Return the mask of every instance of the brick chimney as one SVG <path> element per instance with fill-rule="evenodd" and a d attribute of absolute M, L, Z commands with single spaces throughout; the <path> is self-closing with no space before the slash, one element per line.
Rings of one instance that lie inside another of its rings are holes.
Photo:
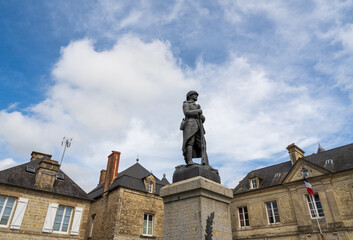
<path fill-rule="evenodd" d="M 121 153 L 117 151 L 112 151 L 112 152 L 108 157 L 107 167 L 106 171 L 103 192 L 107 191 L 111 184 L 117 176 L 118 174 L 118 170 L 120 158 L 120 155 Z"/>
<path fill-rule="evenodd" d="M 293 166 L 299 158 L 300 158 L 304 157 L 304 154 L 305 152 L 293 143 L 289 145 L 288 145 L 286 149 L 287 149 L 289 154 L 292 165 Z"/>
<path fill-rule="evenodd" d="M 45 158 L 44 157 L 48 159 L 51 159 L 52 155 L 47 154 L 34 151 L 32 151 L 31 156 L 30 162 L 31 161 L 33 161 L 41 158 Z"/>
<path fill-rule="evenodd" d="M 99 184 L 100 185 L 105 183 L 106 174 L 106 170 L 102 169 L 100 173 L 100 177 Z"/>
<path fill-rule="evenodd" d="M 36 174 L 35 181 L 35 185 L 33 185 L 37 188 L 40 188 L 46 190 L 52 191 L 53 190 L 53 186 L 56 179 L 56 173 L 58 172 L 60 164 L 56 161 L 45 158 L 39 162 L 39 167 Z"/>

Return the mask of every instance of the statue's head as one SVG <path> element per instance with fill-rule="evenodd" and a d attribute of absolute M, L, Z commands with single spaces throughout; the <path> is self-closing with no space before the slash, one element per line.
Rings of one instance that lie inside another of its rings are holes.
<path fill-rule="evenodd" d="M 192 90 L 190 91 L 186 94 L 186 100 L 189 100 L 192 95 L 194 95 L 198 96 L 199 95 L 196 91 Z"/>

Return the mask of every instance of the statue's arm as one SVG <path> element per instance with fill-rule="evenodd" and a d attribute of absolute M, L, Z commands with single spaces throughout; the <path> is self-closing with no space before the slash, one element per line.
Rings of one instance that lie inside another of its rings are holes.
<path fill-rule="evenodd" d="M 188 103 L 184 103 L 183 106 L 183 111 L 185 116 L 188 117 L 198 117 L 199 113 L 202 113 L 202 110 L 201 109 L 197 109 L 191 110 L 189 105 Z"/>
<path fill-rule="evenodd" d="M 205 122 L 205 118 L 204 115 L 201 114 L 200 117 L 203 124 Z"/>

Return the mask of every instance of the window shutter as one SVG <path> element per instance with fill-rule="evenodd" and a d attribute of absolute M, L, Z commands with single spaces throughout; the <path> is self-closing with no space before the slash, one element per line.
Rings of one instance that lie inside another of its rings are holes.
<path fill-rule="evenodd" d="M 56 213 L 58 208 L 58 204 L 54 203 L 50 203 L 48 209 L 46 217 L 43 228 L 43 232 L 51 233 L 53 229 L 54 219 L 55 221 Z"/>
<path fill-rule="evenodd" d="M 28 200 L 29 199 L 23 198 L 19 198 L 17 204 L 16 210 L 13 217 L 10 227 L 10 229 L 20 229 L 24 215 L 27 206 Z"/>
<path fill-rule="evenodd" d="M 83 208 L 77 207 L 76 206 L 74 216 L 71 229 L 71 235 L 78 235 L 79 233 L 80 224 L 83 210 Z"/>

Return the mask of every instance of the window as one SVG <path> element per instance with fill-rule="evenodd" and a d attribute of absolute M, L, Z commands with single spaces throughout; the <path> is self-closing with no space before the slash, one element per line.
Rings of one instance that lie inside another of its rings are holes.
<path fill-rule="evenodd" d="M 315 219 L 318 218 L 323 218 L 324 216 L 324 214 L 322 206 L 320 201 L 318 193 L 314 195 L 307 195 L 307 200 L 309 209 L 311 216 L 311 218 Z"/>
<path fill-rule="evenodd" d="M 71 207 L 59 205 L 55 219 L 53 229 L 54 232 L 61 233 L 68 233 L 68 230 L 72 213 L 73 208 Z"/>
<path fill-rule="evenodd" d="M 148 192 L 151 193 L 153 192 L 153 184 L 154 183 L 150 182 L 148 184 Z"/>
<path fill-rule="evenodd" d="M 35 173 L 35 168 L 31 166 L 26 166 L 26 171 L 31 173 Z"/>
<path fill-rule="evenodd" d="M 71 217 L 73 214 L 73 219 L 71 225 L 71 230 L 70 235 L 79 235 L 80 228 L 83 209 L 82 207 L 75 207 L 75 210 L 73 211 L 74 208 L 72 207 L 60 205 L 56 203 L 50 203 L 47 212 L 46 218 L 44 222 L 43 230 L 41 231 L 48 233 L 56 233 L 67 234 L 69 231 L 69 226 L 71 221 Z"/>
<path fill-rule="evenodd" d="M 276 201 L 271 201 L 273 202 L 267 202 L 266 205 L 268 218 L 269 224 L 275 224 L 280 223 L 280 219 L 277 205 Z"/>
<path fill-rule="evenodd" d="M 253 189 L 258 188 L 257 179 L 258 178 L 254 178 L 250 180 L 251 184 L 251 188 Z"/>
<path fill-rule="evenodd" d="M 239 214 L 239 218 L 240 226 L 241 228 L 250 226 L 249 224 L 249 220 L 248 211 L 246 206 L 238 208 Z"/>
<path fill-rule="evenodd" d="M 144 220 L 143 231 L 143 235 L 152 236 L 153 234 L 153 215 L 149 214 L 144 214 Z"/>
<path fill-rule="evenodd" d="M 11 197 L 9 197 L 0 195 L 0 227 L 8 227 L 9 221 L 12 214 L 12 213 L 16 199 L 17 198 Z"/>
<path fill-rule="evenodd" d="M 333 159 L 328 159 L 325 161 L 325 165 L 323 166 L 333 165 Z"/>
<path fill-rule="evenodd" d="M 57 173 L 56 175 L 56 179 L 64 180 L 64 174 L 62 173 Z"/>
<path fill-rule="evenodd" d="M 274 178 L 279 178 L 281 175 L 281 173 L 276 173 L 274 176 Z"/>
<path fill-rule="evenodd" d="M 94 222 L 94 221 L 96 214 L 95 213 L 91 215 L 91 226 L 89 234 L 89 239 L 91 239 L 93 234 Z"/>

